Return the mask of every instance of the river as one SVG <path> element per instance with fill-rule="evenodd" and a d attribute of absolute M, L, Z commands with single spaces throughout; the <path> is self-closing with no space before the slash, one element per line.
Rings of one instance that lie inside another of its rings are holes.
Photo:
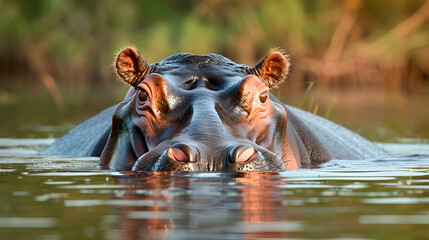
<path fill-rule="evenodd" d="M 334 160 L 314 169 L 306 169 L 275 173 L 249 172 L 228 173 L 146 172 L 141 173 L 102 171 L 96 169 L 98 158 L 47 156 L 37 155 L 38 151 L 51 143 L 53 139 L 24 139 L 2 138 L 0 144 L 0 239 L 201 239 L 405 239 L 426 239 L 429 233 L 429 144 L 379 144 L 391 153 L 408 155 L 356 161 Z"/>

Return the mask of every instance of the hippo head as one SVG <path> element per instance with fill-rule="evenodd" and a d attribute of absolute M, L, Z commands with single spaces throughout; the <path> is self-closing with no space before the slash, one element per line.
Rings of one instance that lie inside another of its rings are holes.
<path fill-rule="evenodd" d="M 109 138 L 100 159 L 99 166 L 119 170 L 146 171 L 278 171 L 297 168 L 297 164 L 290 150 L 286 134 L 287 122 L 287 115 L 281 104 L 272 101 L 269 90 L 277 86 L 287 75 L 290 64 L 288 58 L 280 51 L 272 51 L 253 67 L 237 64 L 222 56 L 214 54 L 203 55 L 183 54 L 176 54 L 154 64 L 148 64 L 134 48 L 127 48 L 119 53 L 116 62 L 116 69 L 120 77 L 132 86 L 123 102 L 118 105 L 113 115 L 112 128 Z"/>

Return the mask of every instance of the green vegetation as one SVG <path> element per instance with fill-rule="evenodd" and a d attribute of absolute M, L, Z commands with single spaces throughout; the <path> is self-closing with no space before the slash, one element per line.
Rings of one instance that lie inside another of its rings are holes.
<path fill-rule="evenodd" d="M 89 83 L 112 83 L 112 70 L 110 66 L 115 53 L 126 44 L 135 44 L 146 59 L 150 62 L 158 61 L 171 54 L 179 52 L 205 53 L 214 52 L 226 55 L 236 61 L 252 65 L 272 47 L 282 47 L 293 56 L 294 67 L 289 86 L 302 87 L 301 81 L 313 81 L 322 86 L 363 87 L 397 89 L 417 89 L 428 84 L 428 70 L 429 31 L 427 19 L 429 15 L 429 3 L 422 1 L 410 1 L 394 0 L 389 2 L 352 0 L 342 1 L 302 1 L 298 0 L 234 1 L 221 0 L 185 1 L 102 1 L 4 0 L 0 3 L 0 72 L 2 83 L 14 81 L 34 81 L 38 79 L 47 86 L 60 82 L 75 85 L 85 85 Z"/>
<path fill-rule="evenodd" d="M 303 105 L 308 95 L 308 94 L 314 85 L 314 82 L 310 82 L 307 88 L 307 89 L 304 94 L 298 106 L 298 108 L 302 108 Z"/>

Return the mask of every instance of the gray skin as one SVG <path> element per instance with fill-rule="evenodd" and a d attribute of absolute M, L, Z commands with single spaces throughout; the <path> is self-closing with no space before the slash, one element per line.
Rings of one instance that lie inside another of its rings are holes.
<path fill-rule="evenodd" d="M 333 159 L 355 160 L 372 158 L 387 155 L 384 151 L 357 134 L 328 120 L 282 103 L 269 93 L 269 89 L 277 86 L 286 77 L 289 66 L 287 57 L 277 52 L 271 53 L 253 68 L 235 63 L 228 59 L 216 54 L 203 55 L 179 54 L 169 57 L 158 63 L 150 65 L 145 62 L 134 49 L 125 49 L 118 57 L 116 66 L 119 75 L 132 86 L 123 102 L 104 111 L 76 127 L 41 153 L 41 154 L 87 156 L 100 156 L 99 167 L 117 170 L 148 171 L 284 171 L 289 169 L 308 168 Z"/>

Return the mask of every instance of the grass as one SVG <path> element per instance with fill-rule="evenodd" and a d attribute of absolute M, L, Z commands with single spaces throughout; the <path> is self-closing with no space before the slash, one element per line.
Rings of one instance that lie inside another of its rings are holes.
<path fill-rule="evenodd" d="M 315 83 L 316 82 L 310 82 L 300 102 L 298 106 L 299 109 L 302 109 L 303 106 L 311 89 L 312 89 Z"/>

